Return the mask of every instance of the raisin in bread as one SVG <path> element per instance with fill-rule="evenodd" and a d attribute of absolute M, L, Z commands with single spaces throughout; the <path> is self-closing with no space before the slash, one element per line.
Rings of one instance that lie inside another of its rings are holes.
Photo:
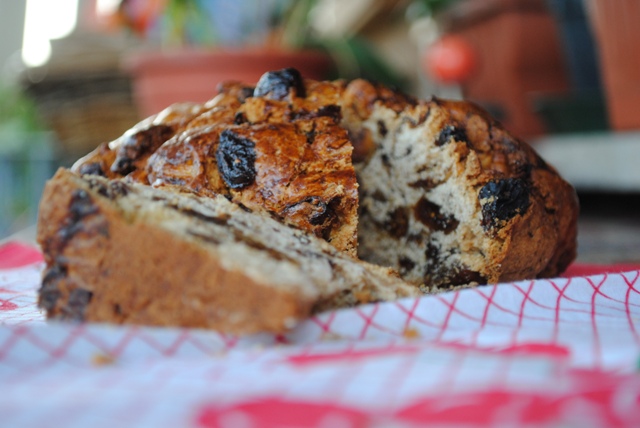
<path fill-rule="evenodd" d="M 398 269 L 406 280 L 429 287 L 447 287 L 472 283 L 482 284 L 559 275 L 575 257 L 578 204 L 574 189 L 565 181 L 525 143 L 515 138 L 482 110 L 470 103 L 439 100 L 415 101 L 382 87 L 363 81 L 354 81 L 345 89 L 342 107 L 345 125 L 356 138 L 360 159 L 356 164 L 360 187 L 359 254 L 364 260 Z"/>
<path fill-rule="evenodd" d="M 49 318 L 167 326 L 204 327 L 235 333 L 251 333 L 261 331 L 282 332 L 314 312 L 325 309 L 418 295 L 418 288 L 404 282 L 387 269 L 353 259 L 311 234 L 284 225 L 269 217 L 247 212 L 222 196 L 208 198 L 90 175 L 80 176 L 62 168 L 46 186 L 40 207 L 38 226 L 38 240 L 44 252 L 46 264 L 38 300 Z"/>
<path fill-rule="evenodd" d="M 203 105 L 180 104 L 142 122 L 113 143 L 103 145 L 74 165 L 73 171 L 107 176 L 111 178 L 125 177 L 129 180 L 159 187 L 176 185 L 205 196 L 226 195 L 233 201 L 255 211 L 267 212 L 278 219 L 323 238 L 340 250 L 355 257 L 357 248 L 357 182 L 351 159 L 353 149 L 346 130 L 338 125 L 340 113 L 335 101 L 340 92 L 334 90 L 331 83 L 309 82 L 306 88 L 298 71 L 286 69 L 279 72 L 267 73 L 255 89 L 236 83 L 222 84 L 219 95 Z"/>
<path fill-rule="evenodd" d="M 120 176 L 157 186 L 178 185 L 206 195 L 223 194 L 254 210 L 262 210 L 330 241 L 335 247 L 353 254 L 358 246 L 358 255 L 365 260 L 399 270 L 405 279 L 431 287 L 486 283 L 558 275 L 575 257 L 578 203 L 573 189 L 525 143 L 512 136 L 498 123 L 471 103 L 437 100 L 419 101 L 395 91 L 363 80 L 324 82 L 302 80 L 297 72 L 287 69 L 266 73 L 255 88 L 237 83 L 223 84 L 217 97 L 199 107 L 183 106 L 145 122 L 138 128 L 148 133 L 148 124 L 171 127 L 169 140 L 158 146 L 152 134 L 129 133 L 128 139 L 97 150 L 74 166 L 76 171 Z M 347 153 L 351 153 L 351 143 L 359 183 L 355 183 Z M 134 166 L 120 170 L 119 164 Z M 359 197 L 360 211 L 355 215 Z"/>

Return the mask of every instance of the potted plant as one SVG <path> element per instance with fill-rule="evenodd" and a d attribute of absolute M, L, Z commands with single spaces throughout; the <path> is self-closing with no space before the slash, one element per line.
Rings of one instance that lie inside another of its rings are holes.
<path fill-rule="evenodd" d="M 545 0 L 470 0 L 426 1 L 442 7 L 435 10 L 443 40 L 456 43 L 435 43 L 431 46 L 444 52 L 434 52 L 439 64 L 431 60 L 430 68 L 440 70 L 435 77 L 457 79 L 465 97 L 483 106 L 504 123 L 507 128 L 516 134 L 527 137 L 545 133 L 545 126 L 537 114 L 533 100 L 541 96 L 564 94 L 569 90 L 569 84 L 555 23 Z M 446 67 L 451 63 L 458 68 Z"/>
<path fill-rule="evenodd" d="M 143 49 L 137 49 L 127 57 L 126 66 L 133 76 L 135 94 L 141 115 L 150 115 L 174 102 L 183 101 L 203 102 L 213 96 L 218 83 L 225 80 L 234 80 L 254 84 L 265 71 L 295 66 L 305 77 L 317 79 L 340 77 L 348 78 L 363 77 L 400 87 L 406 82 L 377 53 L 356 30 L 347 34 L 318 34 L 312 30 L 311 17 L 321 3 L 316 0 L 120 0 L 119 6 L 111 21 L 127 28 L 144 40 Z M 373 3 L 377 15 L 384 14 L 389 7 L 388 3 L 395 4 L 396 0 Z M 375 14 L 366 14 L 369 20 Z"/>
<path fill-rule="evenodd" d="M 32 100 L 23 93 L 17 85 L 0 83 L 0 201 L 0 238 L 15 232 L 35 223 L 39 199 L 45 182 L 54 172 L 57 159 L 53 149 L 53 139 L 51 134 L 46 131 Z"/>
<path fill-rule="evenodd" d="M 145 44 L 127 57 L 125 64 L 133 77 L 134 93 L 141 115 L 148 116 L 175 102 L 182 101 L 203 102 L 212 97 L 219 82 L 227 80 L 235 80 L 249 83 L 256 82 L 265 71 L 289 67 L 296 67 L 308 78 L 325 79 L 332 68 L 332 58 L 320 49 L 309 47 L 313 44 L 304 24 L 313 0 L 303 0 L 294 2 L 281 0 L 262 1 L 208 2 L 197 0 L 167 0 L 146 2 L 122 1 L 117 14 L 119 21 L 144 39 Z"/>

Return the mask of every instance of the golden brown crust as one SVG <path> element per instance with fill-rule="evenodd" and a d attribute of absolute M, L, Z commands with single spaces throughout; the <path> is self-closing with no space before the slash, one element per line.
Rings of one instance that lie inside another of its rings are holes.
<path fill-rule="evenodd" d="M 292 90 L 285 99 L 273 99 L 267 96 L 252 97 L 253 88 L 232 81 L 221 85 L 217 96 L 200 108 L 169 108 L 163 115 L 146 119 L 104 150 L 97 150 L 76 164 L 73 169 L 78 172 L 97 170 L 109 178 L 126 177 L 132 181 L 155 186 L 178 185 L 205 196 L 224 195 L 252 210 L 265 211 L 287 223 L 322 237 L 342 251 L 355 257 L 357 246 L 357 182 L 351 160 L 352 148 L 346 131 L 338 125 L 340 110 L 334 103 L 339 100 L 341 83 L 306 81 L 304 97 L 295 96 Z M 221 155 L 231 159 L 226 172 L 221 170 L 217 160 Z M 237 177 L 233 165 L 247 161 L 247 167 L 241 171 L 243 176 Z M 242 151 L 233 150 L 237 145 L 246 145 Z M 219 144 L 225 137 L 230 144 Z"/>
<path fill-rule="evenodd" d="M 269 212 L 277 218 L 325 239 L 339 249 L 355 255 L 357 199 L 357 184 L 351 161 L 351 148 L 345 131 L 328 118 L 319 118 L 311 120 L 298 121 L 294 124 L 231 125 L 202 127 L 192 132 L 186 132 L 169 141 L 158 150 L 149 161 L 148 172 L 149 180 L 154 186 L 177 185 L 206 196 L 223 195 L 251 210 Z M 255 164 L 255 175 L 247 185 L 239 189 L 229 188 L 220 174 L 215 155 L 223 132 L 235 138 L 253 142 L 256 155 Z M 327 152 L 333 153 L 330 157 L 325 156 Z"/>

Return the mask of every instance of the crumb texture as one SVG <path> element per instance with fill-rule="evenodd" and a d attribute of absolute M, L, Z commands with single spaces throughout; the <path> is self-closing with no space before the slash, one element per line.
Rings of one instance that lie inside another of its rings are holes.
<path fill-rule="evenodd" d="M 366 107 L 353 104 L 345 106 L 345 126 L 365 142 L 354 150 L 362 155 L 355 165 L 360 185 L 359 256 L 368 261 L 397 269 L 405 279 L 428 288 L 447 288 L 471 284 L 475 285 L 556 275 L 562 272 L 575 257 L 576 229 L 578 206 L 575 191 L 525 143 L 513 137 L 498 123 L 472 104 L 434 99 L 405 105 L 403 110 L 398 109 L 399 100 L 390 98 L 386 90 L 365 82 L 356 82 L 347 87 L 346 92 L 368 93 Z"/>

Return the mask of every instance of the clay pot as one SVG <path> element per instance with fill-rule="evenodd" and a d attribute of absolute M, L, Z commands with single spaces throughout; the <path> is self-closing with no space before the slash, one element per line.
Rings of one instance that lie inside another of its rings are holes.
<path fill-rule="evenodd" d="M 543 134 L 546 129 L 535 111 L 534 96 L 566 93 L 569 89 L 569 81 L 566 71 L 556 25 L 543 0 L 467 0 L 457 2 L 443 18 L 445 32 L 463 37 L 475 49 L 479 62 L 479 67 L 472 77 L 463 83 L 465 97 L 482 105 L 493 113 L 510 130 L 516 135 L 526 137 Z"/>
<path fill-rule="evenodd" d="M 594 20 L 606 95 L 610 122 L 613 128 L 620 130 L 640 129 L 640 115 L 637 110 L 640 103 L 640 27 L 637 22 L 640 17 L 640 2 L 636 0 L 591 0 L 588 4 Z"/>
<path fill-rule="evenodd" d="M 333 64 L 329 56 L 319 51 L 311 50 L 288 51 L 282 50 L 257 49 L 218 50 L 190 49 L 170 52 L 163 51 L 139 52 L 127 58 L 126 67 L 132 74 L 134 85 L 134 96 L 141 116 L 146 117 L 158 112 L 173 103 L 186 101 L 205 102 L 214 96 L 219 83 L 229 80 L 239 81 L 250 84 L 255 84 L 264 72 L 289 67 L 297 68 L 305 78 L 325 79 L 332 68 Z"/>

